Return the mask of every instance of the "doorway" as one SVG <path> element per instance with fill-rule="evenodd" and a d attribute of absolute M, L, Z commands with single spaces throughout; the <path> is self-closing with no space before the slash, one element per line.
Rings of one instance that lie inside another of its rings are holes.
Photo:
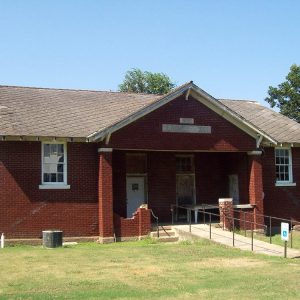
<path fill-rule="evenodd" d="M 195 186 L 195 182 L 194 159 L 194 155 L 177 155 L 176 158 L 176 201 L 177 205 L 192 205 L 196 203 Z"/>
<path fill-rule="evenodd" d="M 133 214 L 141 205 L 145 203 L 145 177 L 143 176 L 136 177 L 138 176 L 134 177 L 127 177 L 126 180 L 127 200 L 127 218 L 131 218 Z"/>
<path fill-rule="evenodd" d="M 194 175 L 186 174 L 178 174 L 176 177 L 176 187 L 177 201 L 177 205 L 181 206 L 184 205 L 191 205 L 195 204 L 195 180 Z"/>

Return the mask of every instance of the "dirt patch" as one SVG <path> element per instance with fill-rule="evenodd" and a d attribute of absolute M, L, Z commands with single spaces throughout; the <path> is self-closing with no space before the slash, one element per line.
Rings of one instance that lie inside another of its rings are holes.
<path fill-rule="evenodd" d="M 255 259 L 247 258 L 236 258 L 232 259 L 214 258 L 210 258 L 205 260 L 195 261 L 190 263 L 190 266 L 196 267 L 211 268 L 219 267 L 230 268 L 249 268 L 267 265 L 267 263 L 263 261 Z"/>

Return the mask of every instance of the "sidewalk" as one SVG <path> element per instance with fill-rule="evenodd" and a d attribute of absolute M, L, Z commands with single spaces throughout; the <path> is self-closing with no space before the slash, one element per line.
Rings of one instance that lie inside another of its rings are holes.
<path fill-rule="evenodd" d="M 189 232 L 189 225 L 174 225 L 173 227 L 177 232 L 180 238 L 188 237 L 189 238 L 202 238 L 209 239 L 209 225 L 203 224 L 193 224 L 191 228 L 191 232 Z M 257 253 L 283 257 L 284 255 L 284 247 L 282 246 L 271 244 L 255 239 L 254 238 L 253 247 L 253 252 Z M 212 226 L 211 229 L 211 240 L 218 243 L 231 247 L 233 247 L 233 236 L 232 232 L 223 230 L 219 228 Z M 251 251 L 251 238 L 245 237 L 239 234 L 235 234 L 235 243 L 234 247 L 242 250 L 246 250 Z M 287 258 L 300 258 L 300 250 L 288 248 L 287 251 Z"/>

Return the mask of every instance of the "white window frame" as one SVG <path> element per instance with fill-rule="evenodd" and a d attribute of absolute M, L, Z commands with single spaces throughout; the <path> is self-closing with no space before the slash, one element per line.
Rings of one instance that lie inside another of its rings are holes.
<path fill-rule="evenodd" d="M 67 144 L 66 142 L 58 141 L 42 141 L 41 146 L 41 185 L 39 185 L 39 189 L 70 189 L 70 185 L 67 184 Z M 63 144 L 64 146 L 64 170 L 63 174 L 64 178 L 63 182 L 44 182 L 44 145 L 47 144 Z"/>
<path fill-rule="evenodd" d="M 276 180 L 275 186 L 296 186 L 296 183 L 293 182 L 293 169 L 292 156 L 292 152 L 290 147 L 278 147 L 274 148 L 275 165 L 275 169 L 277 165 L 276 162 L 276 150 L 288 150 L 289 160 L 289 165 L 288 163 L 289 171 L 289 180 Z M 275 171 L 276 173 L 276 170 Z"/>

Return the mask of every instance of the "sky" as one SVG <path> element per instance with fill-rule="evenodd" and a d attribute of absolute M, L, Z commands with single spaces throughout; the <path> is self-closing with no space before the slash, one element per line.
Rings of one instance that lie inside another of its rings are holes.
<path fill-rule="evenodd" d="M 178 86 L 190 80 L 216 98 L 224 98 L 256 100 L 268 106 L 264 99 L 270 86 L 276 86 L 283 81 L 293 63 L 300 64 L 300 1 L 296 0 L 142 0 L 80 0 L 0 0 L 0 85 L 8 85 L 103 90 L 117 90 L 127 71 L 133 68 L 139 68 L 144 71 L 166 73 Z"/>

